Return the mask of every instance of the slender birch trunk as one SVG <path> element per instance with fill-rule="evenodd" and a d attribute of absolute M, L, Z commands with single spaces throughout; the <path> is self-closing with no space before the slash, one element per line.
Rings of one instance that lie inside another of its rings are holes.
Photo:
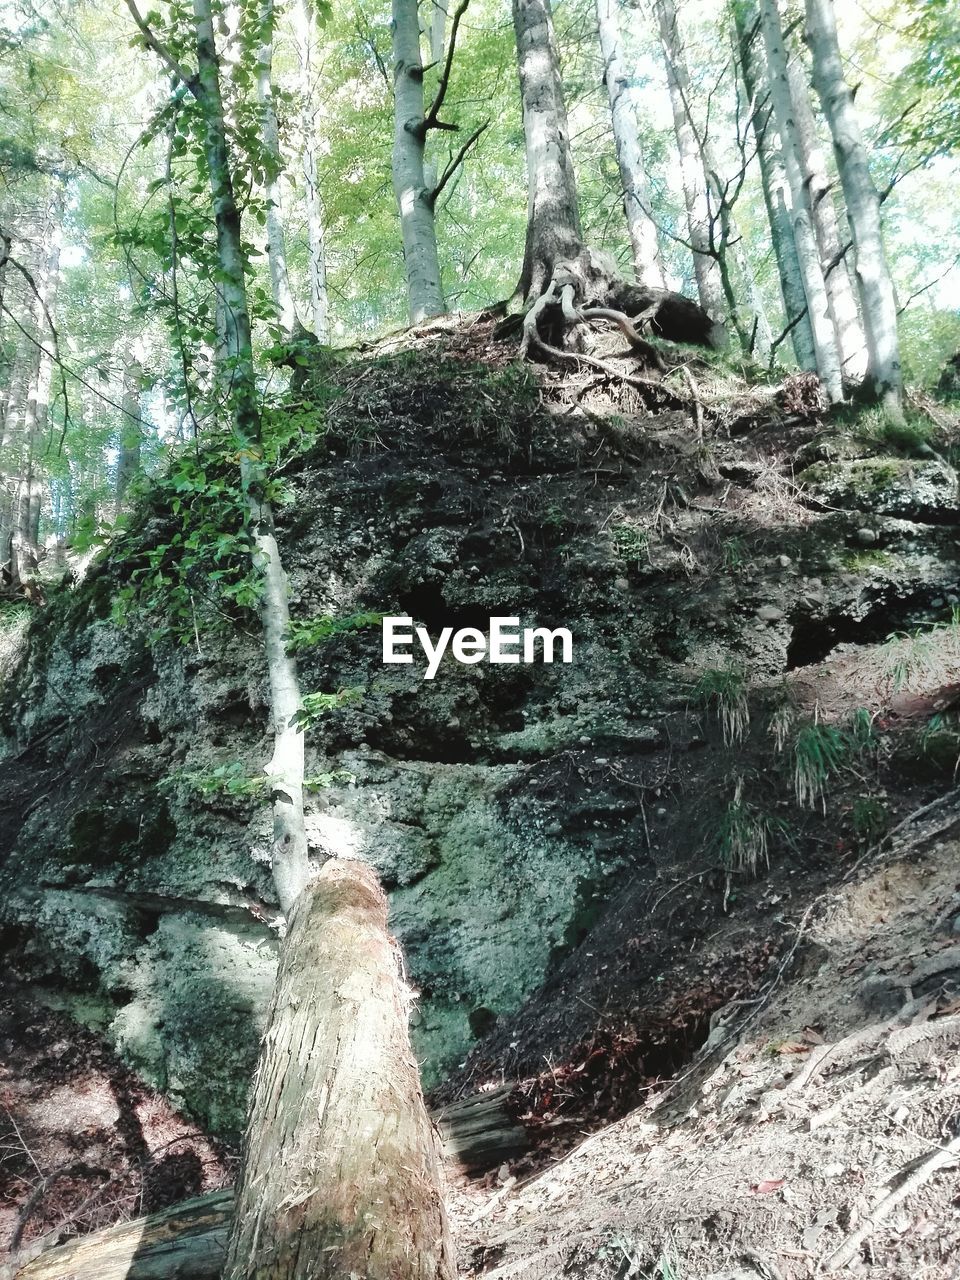
<path fill-rule="evenodd" d="M 757 13 L 754 7 L 745 9 L 735 4 L 734 11 L 741 73 L 747 98 L 752 105 L 751 122 L 756 142 L 764 201 L 777 265 L 786 324 L 793 324 L 790 334 L 794 355 L 801 370 L 816 370 L 816 357 L 789 209 L 790 195 L 782 154 L 776 142 L 776 124 L 770 98 L 769 80 L 763 54 L 757 43 Z"/>
<path fill-rule="evenodd" d="M 313 97 L 312 67 L 316 37 L 316 24 L 311 0 L 298 0 L 293 13 L 299 67 L 301 107 L 302 161 L 305 189 L 304 203 L 308 237 L 308 273 L 310 306 L 314 333 L 321 343 L 329 342 L 329 302 L 326 267 L 326 252 L 323 207 L 319 189 L 316 138 L 316 114 Z"/>
<path fill-rule="evenodd" d="M 122 508 L 125 496 L 130 483 L 140 470 L 142 437 L 142 417 L 141 389 L 143 377 L 143 368 L 130 349 L 128 349 L 124 367 L 121 403 L 122 414 L 115 491 L 115 505 L 118 513 Z"/>
<path fill-rule="evenodd" d="M 830 128 L 854 246 L 855 268 L 863 309 L 869 359 L 867 375 L 876 396 L 893 422 L 902 420 L 902 376 L 898 336 L 895 293 L 883 245 L 879 198 L 870 173 L 867 152 L 851 92 L 844 75 L 832 0 L 806 0 L 807 38 L 813 59 L 814 81 Z"/>
<path fill-rule="evenodd" d="M 282 216 L 281 178 L 283 167 L 272 82 L 274 25 L 275 17 L 273 0 L 261 0 L 259 19 L 261 36 L 256 65 L 256 83 L 266 175 L 265 183 L 267 250 L 272 295 L 282 332 L 289 338 L 293 337 L 300 325 L 290 283 Z"/>
<path fill-rule="evenodd" d="M 210 0 L 193 0 L 196 36 L 198 96 L 205 118 L 205 148 L 215 220 L 220 277 L 218 287 L 227 321 L 222 337 L 226 362 L 229 366 L 229 405 L 243 458 L 242 467 L 249 521 L 255 547 L 255 564 L 263 579 L 262 617 L 274 724 L 274 754 L 267 772 L 271 775 L 274 813 L 274 877 L 283 911 L 289 910 L 308 879 L 307 843 L 302 808 L 303 738 L 296 719 L 301 702 L 295 661 L 286 652 L 286 633 L 289 621 L 287 587 L 274 531 L 272 509 L 264 494 L 266 478 L 261 460 L 259 411 L 245 279 L 245 255 L 227 148 L 226 131 Z"/>
<path fill-rule="evenodd" d="M 635 276 L 639 284 L 665 289 L 657 228 L 650 215 L 650 195 L 637 123 L 629 88 L 629 77 L 622 60 L 622 39 L 617 10 L 619 0 L 596 0 L 597 25 L 603 64 L 603 76 L 610 105 L 613 134 L 622 188 L 624 212 L 631 243 Z"/>
<path fill-rule="evenodd" d="M 864 375 L 867 361 L 866 341 L 843 247 L 833 190 L 810 99 L 810 87 L 806 69 L 797 50 L 788 60 L 788 79 L 796 124 L 801 169 L 809 196 L 815 232 L 820 250 L 831 313 L 834 319 L 844 374 L 851 379 L 859 382 Z"/>
<path fill-rule="evenodd" d="M 424 71 L 421 55 L 417 0 L 392 0 L 392 30 L 395 102 L 393 161 L 393 184 L 399 209 L 407 282 L 409 319 L 414 324 L 445 311 L 436 235 L 433 190 L 426 178 L 424 156 L 427 130 L 423 84 Z"/>
<path fill-rule="evenodd" d="M 690 118 L 690 83 L 680 44 L 676 11 L 673 0 L 656 0 L 656 9 L 666 66 L 667 83 L 673 115 L 675 136 L 680 157 L 681 174 L 687 217 L 689 243 L 692 251 L 696 282 L 701 306 L 718 323 L 723 321 L 727 307 L 724 287 L 717 255 L 717 226 L 711 212 L 703 154 Z"/>
<path fill-rule="evenodd" d="M 787 57 L 776 0 L 759 0 L 761 24 L 770 78 L 771 95 L 791 197 L 791 212 L 794 236 L 814 342 L 818 373 L 831 402 L 839 402 L 844 397 L 839 350 L 809 204 L 809 194 L 805 187 L 799 157 L 797 134 L 787 72 Z"/>
<path fill-rule="evenodd" d="M 547 288 L 555 263 L 576 257 L 583 245 L 576 182 L 569 145 L 569 132 L 549 0 L 513 0 L 512 8 L 516 39 L 528 177 L 527 229 L 523 264 L 517 292 L 521 298 L 537 297 Z"/>

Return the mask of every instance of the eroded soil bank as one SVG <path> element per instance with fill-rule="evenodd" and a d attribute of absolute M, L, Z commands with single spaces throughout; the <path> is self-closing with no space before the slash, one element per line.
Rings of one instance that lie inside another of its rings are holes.
<path fill-rule="evenodd" d="M 957 891 L 953 801 L 907 819 L 951 791 L 960 749 L 956 425 L 942 408 L 926 431 L 892 435 L 867 413 L 826 422 L 798 386 L 751 383 L 695 361 L 696 406 L 682 383 L 640 388 L 597 373 L 518 366 L 486 322 L 412 336 L 298 377 L 295 430 L 279 469 L 289 500 L 279 509 L 306 691 L 333 696 L 310 728 L 312 854 L 367 856 L 390 889 L 393 923 L 419 991 L 415 1043 L 437 1107 L 496 1084 L 514 1085 L 510 1111 L 532 1148 L 455 1191 L 464 1268 L 497 1276 L 805 1276 L 858 1229 L 925 1152 L 952 1139 Z M 112 1065 L 81 1072 L 85 1091 L 108 1089 L 128 1070 L 145 1100 L 163 1096 L 202 1133 L 236 1141 L 275 963 L 277 935 L 266 858 L 269 821 L 258 776 L 266 751 L 264 682 L 256 636 L 238 613 L 185 644 L 115 620 L 112 606 L 134 563 L 167 535 L 173 518 L 158 496 L 77 586 L 49 586 L 49 602 L 4 687 L 2 921 L 11 1011 L 29 1000 L 41 1057 L 83 1023 Z M 465 666 L 446 660 L 430 683 L 417 667 L 383 667 L 379 629 L 365 614 L 409 614 L 430 629 L 482 625 L 495 614 L 574 631 L 572 665 Z M 71 1158 L 48 1134 L 42 1099 L 14 1087 L 8 1104 L 21 1138 L 7 1191 L 27 1238 L 58 1223 L 68 1232 L 108 1220 L 100 1179 L 81 1174 L 74 1200 L 40 1182 Z M 946 1276 L 955 1223 L 956 1170 L 931 1174 L 855 1250 L 866 1275 Z M 227 1151 L 198 1136 L 192 1193 L 229 1176 Z M 97 1122 L 117 1136 L 131 1107 L 105 1103 Z M 98 1210 L 75 1210 L 93 1192 Z"/>

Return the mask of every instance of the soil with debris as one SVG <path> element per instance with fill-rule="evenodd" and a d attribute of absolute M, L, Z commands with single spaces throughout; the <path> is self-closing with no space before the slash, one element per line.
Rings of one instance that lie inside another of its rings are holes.
<path fill-rule="evenodd" d="M 176 1113 L 164 1097 L 137 1078 L 98 1036 L 68 1017 L 34 1003 L 23 991 L 0 989 L 0 1240 L 11 1253 L 46 1234 L 52 1243 L 160 1209 L 232 1182 L 236 1154 Z"/>
<path fill-rule="evenodd" d="M 500 1280 L 562 1276 L 717 1280 L 796 1279 L 827 1273 L 940 1280 L 960 1274 L 960 896 L 960 798 L 953 796 L 907 825 L 892 848 L 870 859 L 848 882 L 822 894 L 786 933 L 789 963 L 760 984 L 754 1003 L 733 1003 L 715 1023 L 704 1047 L 673 1080 L 659 1082 L 626 1117 L 593 1133 L 557 1162 L 527 1177 L 505 1167 L 482 1197 L 461 1192 L 461 1246 L 471 1265 L 466 1274 Z"/>

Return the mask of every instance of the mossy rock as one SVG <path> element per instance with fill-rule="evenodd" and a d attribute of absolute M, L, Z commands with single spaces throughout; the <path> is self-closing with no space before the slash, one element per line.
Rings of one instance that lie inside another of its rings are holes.
<path fill-rule="evenodd" d="M 797 479 L 812 498 L 832 507 L 917 519 L 943 519 L 958 511 L 958 479 L 955 470 L 941 459 L 917 460 L 886 455 L 872 457 L 816 463 L 801 472 Z"/>

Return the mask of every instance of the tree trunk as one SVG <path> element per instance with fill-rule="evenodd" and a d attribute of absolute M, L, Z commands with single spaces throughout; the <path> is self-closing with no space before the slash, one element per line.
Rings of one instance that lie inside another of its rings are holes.
<path fill-rule="evenodd" d="M 569 144 L 569 133 L 549 0 L 512 0 L 517 49 L 528 180 L 527 230 L 523 264 L 517 293 L 522 299 L 538 298 L 548 286 L 556 263 L 576 258 L 583 244 L 575 176 Z"/>
<path fill-rule="evenodd" d="M 261 611 L 274 731 L 274 755 L 268 768 L 274 817 L 273 880 L 290 928 L 281 948 L 280 969 L 258 1068 L 226 1273 L 229 1280 L 347 1279 L 351 1272 L 378 1280 L 453 1280 L 452 1248 L 443 1209 L 441 1169 L 408 1038 L 406 992 L 396 968 L 399 954 L 386 932 L 386 900 L 370 867 L 334 862 L 311 881 L 303 813 L 303 740 L 297 717 L 300 701 L 296 664 L 287 651 L 287 590 L 266 495 L 239 215 L 233 191 L 210 0 L 193 0 L 198 74 L 187 82 L 201 108 L 217 238 L 220 285 L 230 316 L 231 406 L 254 545 L 254 563 L 263 578 Z M 135 9 L 135 0 L 126 0 L 149 44 L 170 62 L 170 56 Z"/>
<path fill-rule="evenodd" d="M 865 373 L 867 357 L 865 338 L 845 256 L 841 252 L 843 247 L 832 187 L 810 99 L 810 88 L 807 71 L 797 50 L 788 60 L 788 78 L 796 123 L 800 161 L 805 185 L 809 195 L 814 226 L 823 266 L 829 303 L 837 334 L 843 370 L 848 378 L 859 382 Z"/>
<path fill-rule="evenodd" d="M 430 37 L 431 61 L 437 65 L 443 60 L 445 44 L 446 26 L 448 15 L 448 0 L 431 0 L 432 9 L 430 25 Z"/>
<path fill-rule="evenodd" d="M 121 404 L 122 414 L 115 492 L 115 503 L 118 514 L 122 507 L 125 495 L 131 481 L 139 473 L 141 462 L 142 427 L 141 416 L 141 387 L 143 375 L 143 367 L 128 348 L 124 372 Z"/>
<path fill-rule="evenodd" d="M 401 975 L 398 949 L 387 931 L 387 903 L 372 869 L 363 863 L 333 859 L 301 895 L 290 920 L 254 1090 L 242 1177 L 237 1190 L 237 1219 L 223 1280 L 348 1280 L 453 1280 L 456 1274 L 442 1199 L 442 1174 L 437 1139 L 423 1102 L 417 1064 L 410 1048 L 407 1028 L 410 993 Z"/>
<path fill-rule="evenodd" d="M 417 0 L 392 0 L 392 38 L 393 44 L 395 107 L 393 161 L 393 184 L 399 210 L 407 282 L 409 319 L 415 325 L 428 317 L 445 312 L 436 235 L 433 191 L 425 175 L 424 156 L 427 128 L 424 104 L 423 79 Z"/>
<path fill-rule="evenodd" d="M 157 1213 L 96 1231 L 58 1246 L 59 1232 L 53 1232 L 24 1246 L 10 1262 L 0 1266 L 0 1280 L 104 1280 L 196 1280 L 220 1280 L 234 1214 L 234 1191 L 226 1188 L 181 1202 Z M 476 1176 L 499 1167 L 506 1160 L 518 1159 L 530 1149 L 530 1133 L 515 1122 L 511 1102 L 514 1088 L 509 1084 L 500 1089 L 471 1095 L 448 1105 L 431 1117 L 441 1137 L 443 1160 L 461 1172 Z"/>
<path fill-rule="evenodd" d="M 264 164 L 266 172 L 265 182 L 267 250 L 272 295 L 282 332 L 290 339 L 295 333 L 299 323 L 289 279 L 282 216 L 281 176 L 283 171 L 283 162 L 280 149 L 278 124 L 272 86 L 274 7 L 273 0 L 261 0 L 259 16 L 260 38 L 256 67 L 256 83 L 260 114 Z"/>
<path fill-rule="evenodd" d="M 302 142 L 302 160 L 305 185 L 305 214 L 307 226 L 309 259 L 308 270 L 310 303 L 314 334 L 321 343 L 329 342 L 329 302 L 327 282 L 324 219 L 318 179 L 316 139 L 316 117 L 313 102 L 312 68 L 316 29 L 311 0 L 298 0 L 293 13 L 299 62 Z"/>
<path fill-rule="evenodd" d="M 796 128 L 787 73 L 787 58 L 776 0 L 760 0 L 761 27 L 768 64 L 772 100 L 791 197 L 791 216 L 797 252 L 814 342 L 818 373 L 831 402 L 839 402 L 843 397 L 842 373 L 835 328 L 830 310 L 819 250 L 814 232 L 809 203 L 809 194 L 805 188 L 800 163 Z"/>
<path fill-rule="evenodd" d="M 25 1247 L 9 1267 L 0 1269 L 0 1280 L 125 1280 L 220 1280 L 233 1211 L 233 1191 L 222 1190 L 184 1202 L 161 1212 L 71 1240 L 63 1245 L 41 1251 L 43 1239 Z"/>
<path fill-rule="evenodd" d="M 39 240 L 46 247 L 33 275 L 36 291 L 30 289 L 29 294 L 36 350 L 31 361 L 31 375 L 26 387 L 19 423 L 19 470 L 8 513 L 5 502 L 0 522 L 4 524 L 0 542 L 13 586 L 36 574 L 40 558 L 39 533 L 44 490 L 41 458 L 44 452 L 43 437 L 47 429 L 53 369 L 53 362 L 48 352 L 53 339 L 50 328 L 57 289 L 64 196 L 57 182 L 50 193 L 46 211 L 38 226 Z M 7 528 L 9 532 L 9 553 L 7 547 Z"/>
<path fill-rule="evenodd" d="M 29 394 L 39 371 L 39 350 L 29 339 L 30 333 L 39 334 L 36 325 L 37 309 L 35 299 L 24 322 L 29 332 L 18 346 L 11 377 L 9 394 L 0 439 L 0 587 L 17 586 L 19 565 L 14 549 L 19 510 L 19 490 L 25 449 L 24 424 Z"/>
<path fill-rule="evenodd" d="M 704 158 L 690 116 L 690 84 L 680 42 L 674 0 L 656 0 L 656 8 L 665 60 L 668 90 L 673 114 L 674 128 L 680 158 L 682 183 L 687 214 L 689 244 L 692 251 L 698 293 L 702 307 L 716 322 L 722 322 L 726 309 L 724 290 L 717 255 L 717 226 L 710 209 Z"/>
<path fill-rule="evenodd" d="M 629 87 L 629 77 L 621 57 L 621 34 L 617 11 L 618 0 L 596 0 L 597 23 L 603 64 L 603 75 L 610 104 L 613 133 L 623 194 L 623 206 L 631 244 L 635 276 L 640 285 L 665 288 L 657 229 L 650 215 L 650 197 L 638 129 Z"/>
<path fill-rule="evenodd" d="M 40 562 L 40 524 L 44 493 L 42 468 L 43 436 L 47 428 L 53 365 L 51 359 L 45 352 L 41 352 L 36 379 L 28 394 L 24 423 L 24 461 L 19 489 L 17 532 L 15 536 L 15 580 L 25 581 L 35 575 Z"/>
<path fill-rule="evenodd" d="M 296 720 L 300 702 L 296 664 L 286 651 L 286 634 L 289 622 L 287 587 L 274 532 L 272 510 L 264 495 L 266 478 L 261 458 L 259 412 L 245 280 L 245 258 L 228 154 L 210 0 L 194 0 L 199 96 L 205 123 L 205 150 L 215 219 L 220 276 L 217 287 L 229 320 L 223 336 L 231 372 L 229 394 L 234 427 L 242 457 L 241 470 L 254 546 L 254 565 L 263 578 L 261 616 L 264 632 L 274 733 L 274 754 L 267 771 L 271 778 L 274 815 L 273 873 L 283 911 L 289 910 L 308 878 L 307 843 L 302 809 L 303 737 Z"/>
<path fill-rule="evenodd" d="M 875 395 L 892 421 L 902 420 L 902 376 L 898 338 L 895 293 L 884 250 L 879 199 L 869 169 L 868 158 L 851 92 L 844 77 L 832 0 L 806 0 L 807 36 L 813 59 L 815 85 L 830 128 L 854 246 L 855 268 L 863 311 L 869 359 L 867 376 Z"/>
<path fill-rule="evenodd" d="M 789 192 L 783 158 L 773 139 L 776 131 L 765 59 L 757 41 L 758 16 L 755 7 L 745 9 L 735 4 L 734 9 L 741 72 L 747 99 L 752 105 L 751 120 L 756 142 L 764 200 L 777 264 L 786 325 L 794 324 L 789 334 L 797 363 L 804 370 L 816 370 L 816 356 L 789 210 Z"/>

